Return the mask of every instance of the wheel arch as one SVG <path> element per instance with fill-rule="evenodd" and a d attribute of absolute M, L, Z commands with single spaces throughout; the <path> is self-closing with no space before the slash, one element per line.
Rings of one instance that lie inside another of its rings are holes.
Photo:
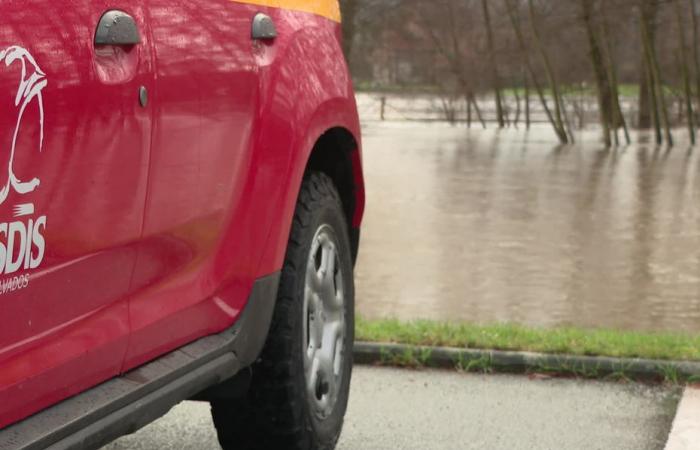
<path fill-rule="evenodd" d="M 275 211 L 266 213 L 272 221 L 256 276 L 270 273 L 280 268 L 286 251 L 295 208 L 304 177 L 309 171 L 318 170 L 328 175 L 335 183 L 342 197 L 353 245 L 353 256 L 357 255 L 359 243 L 359 230 L 364 211 L 365 199 L 364 182 L 362 170 L 361 131 L 352 82 L 339 42 L 340 29 L 338 24 L 308 19 L 307 15 L 299 15 L 299 23 L 280 20 L 280 39 L 276 40 L 274 61 L 262 69 L 263 90 L 267 101 L 261 110 L 259 129 L 265 130 L 255 148 L 270 149 L 274 158 L 278 184 L 274 193 Z"/>
<path fill-rule="evenodd" d="M 351 244 L 353 261 L 356 261 L 359 249 L 360 225 L 364 212 L 365 202 L 364 184 L 358 142 L 350 131 L 342 127 L 335 127 L 329 129 L 321 135 L 312 148 L 305 170 L 305 175 L 314 172 L 321 172 L 330 177 L 339 193 L 347 221 Z"/>

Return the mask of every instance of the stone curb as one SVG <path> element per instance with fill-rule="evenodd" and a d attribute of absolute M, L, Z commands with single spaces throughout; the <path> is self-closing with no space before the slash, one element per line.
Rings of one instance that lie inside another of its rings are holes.
<path fill-rule="evenodd" d="M 585 356 L 555 355 L 527 352 L 517 352 L 417 346 L 394 344 L 355 342 L 354 363 L 368 365 L 384 365 L 413 366 L 474 371 L 492 371 L 506 373 L 554 373 L 594 378 L 616 377 L 643 380 L 660 380 L 676 382 L 689 381 L 700 381 L 700 362 L 651 360 Z"/>

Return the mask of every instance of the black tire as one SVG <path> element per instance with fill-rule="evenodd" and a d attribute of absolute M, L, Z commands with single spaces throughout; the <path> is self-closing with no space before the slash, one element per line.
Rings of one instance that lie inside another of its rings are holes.
<path fill-rule="evenodd" d="M 238 401 L 212 401 L 212 413 L 220 444 L 224 450 L 263 449 L 334 450 L 340 435 L 347 407 L 352 370 L 352 351 L 354 339 L 354 300 L 353 267 L 347 222 L 339 195 L 331 179 L 322 173 L 313 173 L 305 177 L 297 204 L 270 331 L 262 355 L 252 368 L 253 375 L 250 389 L 246 397 Z M 336 264 L 341 270 L 334 280 L 341 280 L 345 298 L 344 307 L 346 330 L 343 338 L 337 338 L 345 344 L 336 356 L 340 362 L 340 381 L 334 385 L 336 394 L 334 404 L 327 414 L 320 416 L 308 388 L 305 362 L 309 344 L 305 337 L 305 330 L 310 326 L 305 311 L 305 296 L 307 266 L 310 262 L 310 253 L 318 232 L 325 227 L 333 228 L 337 253 Z"/>

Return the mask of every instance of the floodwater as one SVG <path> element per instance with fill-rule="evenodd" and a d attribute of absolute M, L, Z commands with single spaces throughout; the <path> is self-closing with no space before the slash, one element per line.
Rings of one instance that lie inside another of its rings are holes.
<path fill-rule="evenodd" d="M 548 127 L 529 131 L 468 129 L 441 124 L 366 122 L 364 126 L 364 151 L 368 202 L 360 257 L 357 268 L 357 305 L 360 315 L 369 318 L 430 319 L 478 322 L 512 322 L 538 326 L 570 325 L 645 330 L 699 331 L 700 319 L 700 158 L 683 143 L 670 151 L 643 144 L 615 150 L 603 149 L 594 130 L 581 135 L 582 145 L 559 147 Z M 686 134 L 679 130 L 677 139 Z"/>

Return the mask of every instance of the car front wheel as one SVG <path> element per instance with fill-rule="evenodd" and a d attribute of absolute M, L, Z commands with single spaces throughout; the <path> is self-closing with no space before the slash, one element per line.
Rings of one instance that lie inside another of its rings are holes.
<path fill-rule="evenodd" d="M 347 223 L 338 193 L 331 179 L 324 174 L 314 173 L 304 179 L 294 218 L 270 333 L 259 361 L 253 366 L 251 387 L 244 400 L 212 401 L 212 414 L 220 442 L 224 450 L 259 448 L 269 449 L 329 450 L 335 448 L 341 432 L 348 401 L 352 369 L 352 352 L 354 337 L 354 295 L 353 268 Z"/>

